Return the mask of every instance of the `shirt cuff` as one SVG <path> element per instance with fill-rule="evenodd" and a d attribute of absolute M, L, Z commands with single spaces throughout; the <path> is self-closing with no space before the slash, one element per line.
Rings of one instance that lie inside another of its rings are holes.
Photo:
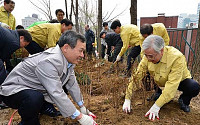
<path fill-rule="evenodd" d="M 80 101 L 77 103 L 79 107 L 83 105 L 83 101 Z"/>
<path fill-rule="evenodd" d="M 81 114 L 80 113 L 76 108 L 75 114 L 74 112 L 73 115 L 72 114 L 71 118 L 74 119 Z"/>

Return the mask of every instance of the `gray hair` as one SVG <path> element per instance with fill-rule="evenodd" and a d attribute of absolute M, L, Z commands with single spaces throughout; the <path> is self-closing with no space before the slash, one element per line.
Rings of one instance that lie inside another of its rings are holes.
<path fill-rule="evenodd" d="M 65 31 L 60 38 L 58 42 L 59 47 L 61 47 L 65 45 L 63 44 L 68 44 L 71 48 L 75 48 L 76 44 L 77 44 L 77 40 L 79 40 L 83 43 L 85 43 L 85 37 L 82 35 L 74 31 L 68 30 L 70 31 Z"/>
<path fill-rule="evenodd" d="M 150 35 L 143 41 L 142 48 L 143 50 L 150 49 L 148 48 L 153 48 L 156 52 L 160 53 L 160 51 L 163 47 L 164 49 L 164 42 L 163 38 L 157 35 Z"/>

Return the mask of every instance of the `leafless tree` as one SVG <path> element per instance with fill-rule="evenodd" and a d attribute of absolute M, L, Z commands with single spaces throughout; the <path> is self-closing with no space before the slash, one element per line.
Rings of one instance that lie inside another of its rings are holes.
<path fill-rule="evenodd" d="M 65 0 L 65 4 L 66 12 L 66 17 L 68 20 L 68 8 L 67 10 L 68 6 L 67 8 L 68 3 L 67 5 L 67 0 Z"/>
<path fill-rule="evenodd" d="M 131 18 L 131 24 L 133 24 L 137 25 L 137 0 L 131 0 L 130 14 Z"/>
<path fill-rule="evenodd" d="M 117 5 L 109 12 L 107 11 L 106 14 L 103 14 L 103 18 L 102 18 L 103 19 L 103 22 L 107 21 L 106 22 L 111 22 L 114 19 L 120 16 L 121 15 L 126 11 L 126 8 L 114 16 L 113 16 L 113 13 L 116 9 L 117 8 Z M 112 16 L 113 16 L 113 17 Z"/>
<path fill-rule="evenodd" d="M 98 30 L 97 34 L 101 34 L 100 33 L 102 29 L 102 0 L 98 0 Z M 101 41 L 99 36 L 97 37 L 98 49 L 99 55 L 102 55 L 101 54 Z M 102 56 L 100 56 L 100 57 L 101 57 Z"/>
<path fill-rule="evenodd" d="M 75 15 L 75 23 L 76 31 L 79 32 L 79 26 L 78 22 L 79 24 L 78 17 L 78 0 L 76 0 L 76 6 L 74 7 L 76 7 L 74 15 Z"/>
<path fill-rule="evenodd" d="M 83 26 L 86 24 L 90 25 L 90 27 L 92 27 L 95 31 L 96 34 L 97 32 L 97 24 L 96 26 L 97 22 L 97 20 L 96 16 L 97 18 L 96 11 L 95 13 L 96 7 L 95 8 L 94 4 L 93 0 L 82 0 L 79 5 L 79 8 L 78 6 L 80 13 L 79 11 L 80 18 L 79 16 L 79 21 L 82 27 Z"/>
<path fill-rule="evenodd" d="M 52 20 L 51 8 L 50 4 L 51 6 L 51 4 L 50 0 L 36 0 L 40 3 L 38 5 L 35 1 L 35 0 L 34 1 L 33 3 L 33 0 L 29 0 L 33 6 L 34 5 L 38 10 L 38 11 L 42 13 L 47 19 L 48 20 Z"/>
<path fill-rule="evenodd" d="M 74 10 L 74 7 L 73 0 L 71 0 L 71 8 L 70 12 L 69 19 L 72 20 L 72 14 Z"/>

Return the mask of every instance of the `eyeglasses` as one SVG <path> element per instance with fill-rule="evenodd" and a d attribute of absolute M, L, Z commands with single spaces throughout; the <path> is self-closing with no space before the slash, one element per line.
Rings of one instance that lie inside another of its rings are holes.
<path fill-rule="evenodd" d="M 157 53 L 153 54 L 143 54 L 145 55 L 147 59 L 155 59 L 155 57 L 159 54 Z"/>

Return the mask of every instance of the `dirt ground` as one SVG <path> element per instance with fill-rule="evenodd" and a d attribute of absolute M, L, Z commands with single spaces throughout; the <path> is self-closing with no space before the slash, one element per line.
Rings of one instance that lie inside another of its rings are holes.
<path fill-rule="evenodd" d="M 97 116 L 96 121 L 99 125 L 200 125 L 200 95 L 192 99 L 191 104 L 191 113 L 186 113 L 179 109 L 179 106 L 177 100 L 181 92 L 177 92 L 175 99 L 162 107 L 159 114 L 161 120 L 150 121 L 144 116 L 146 112 L 150 109 L 154 102 L 152 101 L 149 102 L 145 100 L 154 92 L 150 91 L 147 92 L 142 90 L 142 89 L 134 93 L 132 100 L 132 111 L 129 115 L 122 112 L 122 107 L 124 100 L 125 92 L 129 79 L 121 76 L 121 71 L 125 68 L 124 63 L 114 67 L 111 63 L 100 61 L 87 61 L 82 63 L 76 67 L 75 71 L 86 74 L 90 77 L 92 83 L 88 85 L 87 82 L 90 80 L 82 79 L 83 82 L 80 85 L 84 98 L 85 104 L 89 110 L 93 112 Z M 53 118 L 43 115 L 40 118 L 41 125 L 80 125 L 76 120 L 72 120 L 69 118 L 65 118 L 61 116 Z M 8 108 L 6 109 L 0 110 L 1 117 L 0 118 L 0 125 L 7 125 L 12 114 L 16 110 Z M 21 121 L 20 117 L 17 112 L 13 117 L 12 125 L 16 125 Z"/>

